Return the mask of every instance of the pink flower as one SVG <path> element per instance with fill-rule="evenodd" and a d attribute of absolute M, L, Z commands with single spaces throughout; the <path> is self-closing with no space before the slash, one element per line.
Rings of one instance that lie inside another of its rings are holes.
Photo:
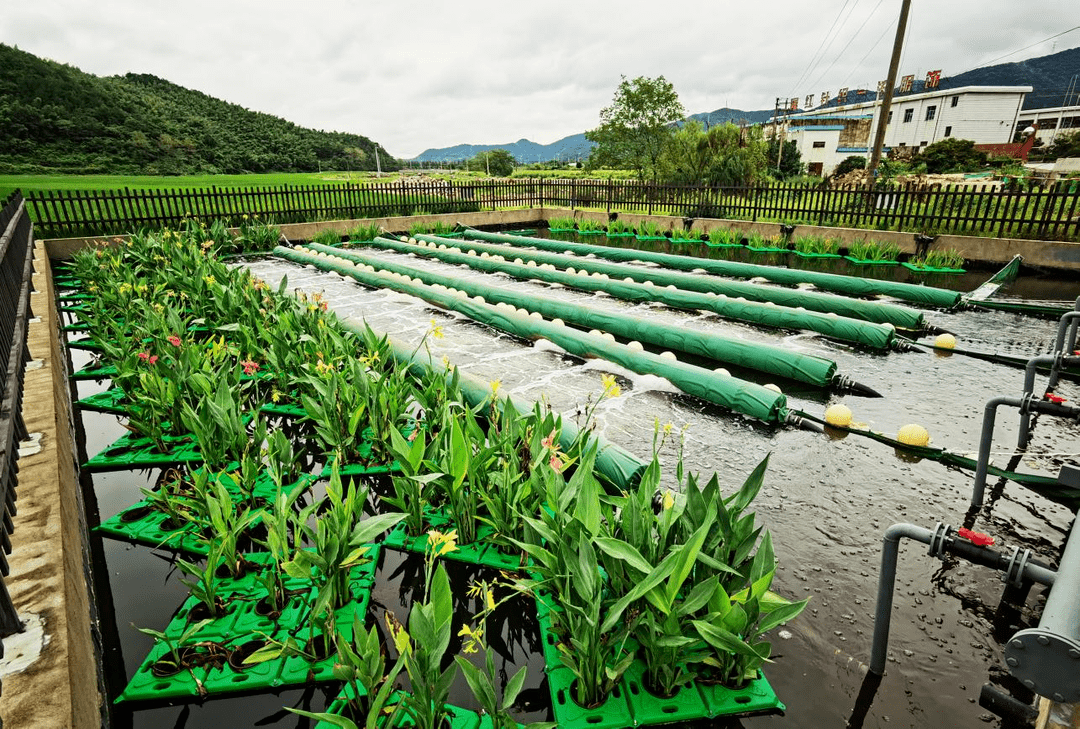
<path fill-rule="evenodd" d="M 407 439 L 409 443 L 410 442 L 414 442 L 417 437 L 419 432 L 419 429 L 414 429 L 409 435 Z"/>
<path fill-rule="evenodd" d="M 180 347 L 182 344 L 182 340 L 178 336 L 174 334 L 175 335 L 171 335 L 166 339 L 169 343 L 176 347 Z"/>
<path fill-rule="evenodd" d="M 240 363 L 244 370 L 244 375 L 252 375 L 256 373 L 259 369 L 259 364 L 252 360 L 245 360 L 240 362 Z"/>
<path fill-rule="evenodd" d="M 555 471 L 561 473 L 564 467 L 564 464 L 557 454 L 553 454 L 549 460 L 549 466 Z"/>
<path fill-rule="evenodd" d="M 150 359 L 150 356 L 148 352 L 139 352 L 135 355 L 140 359 L 146 361 Z"/>
<path fill-rule="evenodd" d="M 158 357 L 157 355 L 153 355 L 148 358 L 148 364 L 153 365 L 158 361 Z"/>
<path fill-rule="evenodd" d="M 556 434 L 553 429 L 546 438 L 542 439 L 541 444 L 545 449 L 554 449 L 554 439 Z"/>

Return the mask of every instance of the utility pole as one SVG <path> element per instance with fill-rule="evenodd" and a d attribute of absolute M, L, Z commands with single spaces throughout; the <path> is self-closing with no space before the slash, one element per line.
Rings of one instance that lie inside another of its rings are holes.
<path fill-rule="evenodd" d="M 377 176 L 381 177 L 381 165 L 378 150 L 378 146 L 376 143 L 375 148 L 375 153 L 377 164 Z"/>
<path fill-rule="evenodd" d="M 889 69 L 884 98 L 880 111 L 871 157 L 867 167 L 868 178 L 872 182 L 878 165 L 880 161 L 891 103 L 899 65 L 911 0 L 903 0 L 896 33 Z"/>

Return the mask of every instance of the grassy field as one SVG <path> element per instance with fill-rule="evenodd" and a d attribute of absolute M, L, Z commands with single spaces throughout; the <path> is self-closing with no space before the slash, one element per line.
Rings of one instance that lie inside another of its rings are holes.
<path fill-rule="evenodd" d="M 281 185 L 327 185 L 348 182 L 389 182 L 398 178 L 400 173 L 386 173 L 377 178 L 373 172 L 342 172 L 329 171 L 321 173 L 279 173 L 235 175 L 169 176 L 81 175 L 0 175 L 0 198 L 5 198 L 17 188 L 25 192 L 51 190 L 120 190 L 127 188 L 134 190 L 206 188 L 212 186 L 227 188 Z"/>

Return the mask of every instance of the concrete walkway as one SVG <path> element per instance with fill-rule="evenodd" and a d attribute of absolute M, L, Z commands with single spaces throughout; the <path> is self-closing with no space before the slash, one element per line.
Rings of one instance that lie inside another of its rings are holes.
<path fill-rule="evenodd" d="M 21 450 L 17 503 L 9 575 L 5 580 L 20 617 L 27 626 L 25 632 L 4 640 L 4 657 L 0 662 L 0 716 L 6 729 L 102 727 L 101 695 L 92 632 L 84 509 L 78 479 L 66 361 L 62 350 L 49 264 L 44 244 L 38 242 L 35 252 L 31 307 L 36 319 L 29 324 L 28 345 L 33 362 L 27 367 L 23 411 L 27 428 L 36 442 Z"/>

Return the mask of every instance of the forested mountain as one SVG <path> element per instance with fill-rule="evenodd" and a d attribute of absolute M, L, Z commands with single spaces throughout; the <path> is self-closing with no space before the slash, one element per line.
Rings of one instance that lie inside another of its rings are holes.
<path fill-rule="evenodd" d="M 0 173 L 34 173 L 193 174 L 316 171 L 320 169 L 376 169 L 375 143 L 360 135 L 309 130 L 272 115 L 252 111 L 148 75 L 98 77 L 0 43 Z M 380 145 L 379 154 L 383 170 L 398 168 L 397 162 Z"/>

